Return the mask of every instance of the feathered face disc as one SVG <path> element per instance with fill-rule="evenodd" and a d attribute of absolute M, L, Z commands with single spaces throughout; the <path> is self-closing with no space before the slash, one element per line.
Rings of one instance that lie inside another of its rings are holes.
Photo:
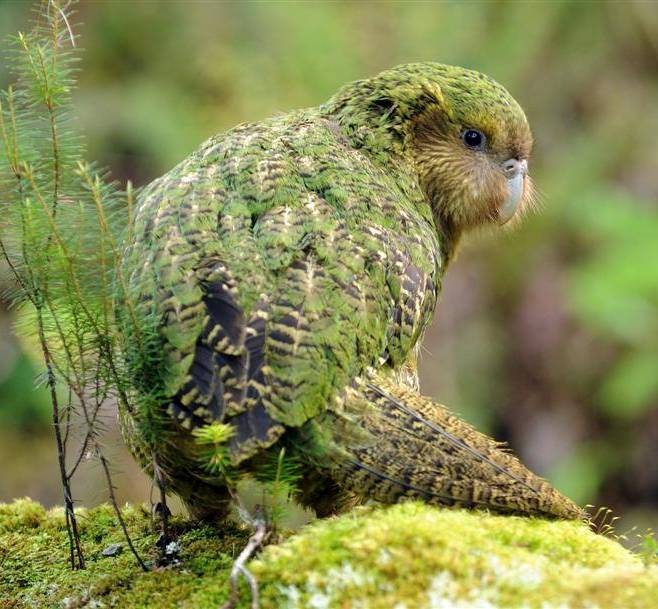
<path fill-rule="evenodd" d="M 471 71 L 456 68 L 449 75 L 437 81 L 429 90 L 433 100 L 417 118 L 414 125 L 413 154 L 421 183 L 440 223 L 458 231 L 488 224 L 505 224 L 518 215 L 532 198 L 532 187 L 528 172 L 528 160 L 532 145 L 532 136 L 523 111 L 505 89 L 487 77 Z"/>

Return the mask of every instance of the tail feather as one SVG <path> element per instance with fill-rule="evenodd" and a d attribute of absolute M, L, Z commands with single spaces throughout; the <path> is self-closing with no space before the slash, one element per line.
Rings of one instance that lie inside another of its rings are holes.
<path fill-rule="evenodd" d="M 415 497 L 430 501 L 435 498 L 439 503 L 452 506 L 459 505 L 465 507 L 481 507 L 485 508 L 491 506 L 486 501 L 475 498 L 457 498 L 454 493 L 436 491 L 435 486 L 421 486 L 413 484 L 391 476 L 368 465 L 361 461 L 354 459 L 350 459 L 351 464 L 358 470 L 363 470 L 379 481 L 386 481 L 403 491 L 398 497 L 404 496 Z"/>
<path fill-rule="evenodd" d="M 489 465 L 498 472 L 507 476 L 531 490 L 537 492 L 537 490 L 531 486 L 525 481 L 506 468 L 471 446 L 458 437 L 438 425 L 432 421 L 427 419 L 398 399 L 384 391 L 381 387 L 372 384 L 368 384 L 368 388 L 381 397 L 385 399 L 392 408 L 384 410 L 380 413 L 385 416 L 389 416 L 397 409 L 428 428 L 433 432 L 442 436 L 456 447 L 465 451 L 476 459 Z M 499 450 L 498 445 L 495 450 Z"/>
<path fill-rule="evenodd" d="M 351 391 L 341 413 L 333 413 L 334 476 L 341 485 L 358 495 L 367 496 L 388 503 L 397 501 L 404 497 L 416 497 L 432 503 L 455 506 L 488 508 L 496 512 L 550 516 L 574 519 L 582 518 L 585 512 L 525 467 L 519 460 L 497 442 L 482 434 L 438 404 L 384 378 L 377 377 Z M 361 433 L 346 433 L 346 428 L 356 423 Z"/>

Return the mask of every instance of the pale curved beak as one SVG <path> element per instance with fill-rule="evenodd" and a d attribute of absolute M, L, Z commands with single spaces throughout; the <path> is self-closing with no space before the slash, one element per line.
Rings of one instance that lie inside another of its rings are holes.
<path fill-rule="evenodd" d="M 527 173 L 527 161 L 513 158 L 503 162 L 503 170 L 508 182 L 508 194 L 506 199 L 499 211 L 499 224 L 502 225 L 508 222 L 515 214 L 523 198 L 525 187 L 525 177 Z"/>

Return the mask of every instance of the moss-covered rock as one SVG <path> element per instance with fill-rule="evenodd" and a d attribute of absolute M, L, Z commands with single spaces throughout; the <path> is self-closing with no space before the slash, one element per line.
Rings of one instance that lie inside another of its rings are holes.
<path fill-rule="evenodd" d="M 457 510 L 441 510 L 413 502 L 382 509 L 360 509 L 341 517 L 313 523 L 278 545 L 271 545 L 249 566 L 260 582 L 261 608 L 320 609 L 340 608 L 405 609 L 658 609 L 658 566 L 649 566 L 611 539 L 595 535 L 580 523 L 496 516 Z M 141 573 L 126 546 L 112 510 L 106 505 L 79 513 L 88 569 L 72 572 L 67 565 L 68 546 L 62 510 L 47 511 L 33 501 L 23 500 L 0 506 L 0 607 L 16 609 L 31 607 L 83 608 L 118 607 L 122 609 L 161 608 L 218 609 L 228 596 L 227 576 L 233 559 L 245 543 L 249 533 L 230 523 L 220 529 L 196 526 L 180 518 L 173 519 L 172 528 L 179 537 L 181 564 L 177 567 Z M 145 558 L 152 557 L 157 537 L 146 508 L 127 506 L 125 516 L 136 545 Z M 105 557 L 101 551 L 114 543 L 122 544 L 123 551 Z M 241 607 L 248 607 L 249 594 L 243 589 Z"/>

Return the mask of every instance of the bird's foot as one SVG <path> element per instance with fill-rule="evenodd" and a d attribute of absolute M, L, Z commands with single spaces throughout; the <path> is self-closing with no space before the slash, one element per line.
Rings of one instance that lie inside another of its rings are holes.
<path fill-rule="evenodd" d="M 231 570 L 230 579 L 230 583 L 231 591 L 228 599 L 221 609 L 234 609 L 238 601 L 238 580 L 242 575 L 249 584 L 251 592 L 251 609 L 258 609 L 259 605 L 259 597 L 258 582 L 252 573 L 246 568 L 246 564 L 263 545 L 271 534 L 271 530 L 268 524 L 263 511 L 260 507 L 256 507 L 256 515 L 252 517 L 246 510 L 240 508 L 240 514 L 244 521 L 250 526 L 254 528 L 254 532 L 245 547 L 234 562 Z"/>

